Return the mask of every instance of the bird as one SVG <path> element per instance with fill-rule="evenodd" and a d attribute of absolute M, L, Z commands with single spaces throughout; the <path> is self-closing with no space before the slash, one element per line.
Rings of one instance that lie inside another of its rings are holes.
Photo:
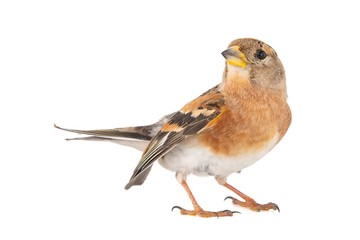
<path fill-rule="evenodd" d="M 237 198 L 230 196 L 226 198 L 232 200 L 233 204 L 255 211 L 280 210 L 277 204 L 271 202 L 264 204 L 259 203 L 228 183 L 227 179 L 229 175 L 240 172 L 266 155 L 283 138 L 291 123 L 291 111 L 287 101 L 287 93 L 285 71 L 283 65 L 274 49 L 266 43 L 254 38 L 240 38 L 232 41 L 221 54 L 225 59 L 225 66 L 221 82 L 217 85 L 187 103 L 179 111 L 166 115 L 154 124 L 141 126 L 96 130 L 80 130 L 64 128 L 54 125 L 56 128 L 75 133 L 89 135 L 85 137 L 72 138 L 67 140 L 98 140 L 114 142 L 143 151 L 142 155 L 125 189 L 129 189 L 133 186 L 143 184 L 156 160 L 165 169 L 175 172 L 176 178 L 187 194 L 192 204 L 193 209 L 187 209 L 174 205 L 173 210 L 178 209 L 181 214 L 206 218 L 231 216 L 240 212 L 227 210 L 213 211 L 204 210 L 196 200 L 187 182 L 187 175 L 206 176 L 214 177 L 218 183 L 237 195 Z"/>

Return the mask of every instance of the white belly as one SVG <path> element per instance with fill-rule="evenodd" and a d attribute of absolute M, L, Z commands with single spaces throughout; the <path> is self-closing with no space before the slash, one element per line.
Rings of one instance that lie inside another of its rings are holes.
<path fill-rule="evenodd" d="M 180 172 L 185 175 L 192 174 L 202 176 L 207 176 L 226 177 L 234 172 L 238 172 L 254 163 L 261 158 L 275 146 L 278 140 L 278 134 L 276 134 L 270 143 L 260 150 L 249 153 L 238 155 L 240 156 L 227 157 L 219 155 L 214 155 L 209 149 L 203 148 L 195 148 L 199 146 L 195 139 L 188 139 L 172 150 L 160 160 L 159 158 L 159 163 L 165 168 L 171 171 Z"/>

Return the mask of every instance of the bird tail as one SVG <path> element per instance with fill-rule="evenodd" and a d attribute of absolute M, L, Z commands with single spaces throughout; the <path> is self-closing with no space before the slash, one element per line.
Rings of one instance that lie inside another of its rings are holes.
<path fill-rule="evenodd" d="M 111 129 L 89 130 L 82 130 L 63 128 L 58 126 L 54 124 L 54 127 L 64 131 L 76 133 L 81 134 L 89 135 L 88 137 L 84 137 L 68 138 L 66 140 L 76 140 L 99 141 L 104 141 L 111 142 L 123 145 L 132 147 L 141 151 L 143 151 L 146 147 L 154 135 L 152 130 L 154 125 L 134 127 L 118 128 Z"/>
<path fill-rule="evenodd" d="M 65 131 L 70 132 L 81 134 L 90 135 L 87 137 L 69 138 L 65 140 L 76 140 L 99 141 L 106 141 L 115 143 L 127 146 L 132 147 L 141 151 L 144 151 L 150 141 L 157 133 L 173 114 L 170 114 L 165 116 L 157 122 L 151 125 L 143 126 L 132 127 L 118 128 L 109 129 L 91 130 L 82 130 L 63 128 L 58 126 L 54 124 L 54 127 Z"/>

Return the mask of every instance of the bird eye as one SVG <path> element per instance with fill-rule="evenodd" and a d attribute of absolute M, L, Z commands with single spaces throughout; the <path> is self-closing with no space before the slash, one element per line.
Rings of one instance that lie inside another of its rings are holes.
<path fill-rule="evenodd" d="M 257 51 L 255 55 L 256 57 L 257 58 L 261 60 L 265 59 L 267 56 L 266 52 L 260 49 L 258 50 Z"/>

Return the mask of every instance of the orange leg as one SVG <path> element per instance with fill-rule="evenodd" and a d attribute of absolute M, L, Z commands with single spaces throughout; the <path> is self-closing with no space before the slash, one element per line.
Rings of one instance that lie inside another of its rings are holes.
<path fill-rule="evenodd" d="M 191 191 L 188 186 L 185 180 L 183 180 L 182 179 L 181 184 L 187 193 L 191 201 L 194 208 L 194 210 L 190 210 L 182 209 L 184 208 L 178 206 L 174 206 L 173 209 L 177 208 L 178 209 L 179 209 L 181 214 L 185 215 L 189 215 L 202 217 L 206 218 L 213 217 L 218 217 L 233 216 L 233 213 L 240 213 L 238 212 L 234 212 L 227 210 L 215 212 L 207 211 L 203 210 L 197 202 Z"/>
<path fill-rule="evenodd" d="M 259 211 L 278 210 L 280 213 L 280 210 L 278 206 L 274 203 L 271 202 L 266 204 L 260 204 L 258 203 L 253 199 L 241 192 L 226 182 L 222 184 L 222 185 L 229 189 L 246 201 L 242 201 L 235 199 L 237 198 L 230 197 L 226 197 L 225 200 L 228 199 L 232 199 L 232 202 L 237 205 L 248 208 L 254 211 Z"/>

